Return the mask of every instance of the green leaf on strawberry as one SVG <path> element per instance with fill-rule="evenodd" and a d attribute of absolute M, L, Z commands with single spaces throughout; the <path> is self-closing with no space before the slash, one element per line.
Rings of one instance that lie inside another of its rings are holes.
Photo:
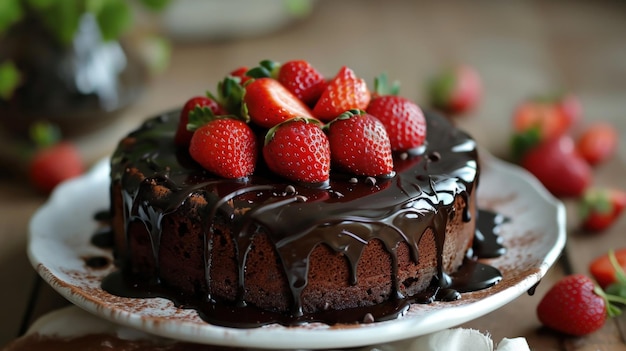
<path fill-rule="evenodd" d="M 522 132 L 518 132 L 514 134 L 511 139 L 511 156 L 515 162 L 519 162 L 527 152 L 537 146 L 541 141 L 541 132 L 538 127 L 534 127 Z"/>
<path fill-rule="evenodd" d="M 622 308 L 626 303 L 626 274 L 617 260 L 613 250 L 609 250 L 607 256 L 615 275 L 615 281 L 603 290 L 601 287 L 597 286 L 594 291 L 599 295 L 604 298 L 607 303 L 607 312 L 609 317 L 614 317 L 620 315 L 622 312 Z"/>
<path fill-rule="evenodd" d="M 399 95 L 400 85 L 399 81 L 394 81 L 390 84 L 387 76 L 385 73 L 381 73 L 381 74 L 374 78 L 374 90 L 373 95 L 378 96 L 386 96 L 390 95 L 395 96 Z"/>
<path fill-rule="evenodd" d="M 243 105 L 243 98 L 245 94 L 245 89 L 239 82 L 237 77 L 228 76 L 218 83 L 217 88 L 217 96 L 213 96 L 210 92 L 206 92 L 208 97 L 216 101 L 228 111 L 228 113 L 246 118 L 245 111 Z"/>
<path fill-rule="evenodd" d="M 277 78 L 281 65 L 280 63 L 275 61 L 269 60 L 264 60 L 259 63 L 259 66 L 253 68 L 247 71 L 245 75 L 255 78 L 267 78 L 265 77 L 273 78 Z"/>
<path fill-rule="evenodd" d="M 599 188 L 586 190 L 583 195 L 582 200 L 579 204 L 579 213 L 581 220 L 581 226 L 584 230 L 596 232 L 602 231 L 610 227 L 617 219 L 626 207 L 626 192 L 617 189 Z"/>
<path fill-rule="evenodd" d="M 187 130 L 190 131 L 194 131 L 203 125 L 215 119 L 215 115 L 210 107 L 196 105 L 193 110 L 189 111 L 188 117 Z"/>

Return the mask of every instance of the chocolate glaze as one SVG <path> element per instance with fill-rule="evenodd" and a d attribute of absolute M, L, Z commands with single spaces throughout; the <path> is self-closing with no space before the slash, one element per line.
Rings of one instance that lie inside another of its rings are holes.
<path fill-rule="evenodd" d="M 448 219 L 460 214 L 465 222 L 471 219 L 469 205 L 460 210 L 454 207 L 455 197 L 462 196 L 468 204 L 478 178 L 478 158 L 475 142 L 466 134 L 452 127 L 448 121 L 436 115 L 427 114 L 428 141 L 422 154 L 395 155 L 395 176 L 368 181 L 334 173 L 327 185 L 316 187 L 279 180 L 260 163 L 254 175 L 245 179 L 231 180 L 215 177 L 196 164 L 183 149 L 176 152 L 173 142 L 179 113 L 175 111 L 149 120 L 120 144 L 111 161 L 111 182 L 121 184 L 126 227 L 133 221 L 141 221 L 149 231 L 158 274 L 158 256 L 162 219 L 180 206 L 193 194 L 202 194 L 208 203 L 203 230 L 205 234 L 205 267 L 211 268 L 211 242 L 214 218 L 225 217 L 232 220 L 238 262 L 240 299 L 234 304 L 225 304 L 210 296 L 200 301 L 177 301 L 178 305 L 196 308 L 204 319 L 213 324 L 237 327 L 252 327 L 274 322 L 288 325 L 314 321 L 329 323 L 351 323 L 369 320 L 365 316 L 380 320 L 395 318 L 405 312 L 411 302 L 431 302 L 434 298 L 455 299 L 456 295 L 448 290 L 439 293 L 442 288 L 463 291 L 466 286 L 477 290 L 495 284 L 501 277 L 497 270 L 472 260 L 451 278 L 442 272 L 442 253 Z M 356 283 L 356 267 L 365 244 L 376 238 L 384 244 L 392 259 L 394 292 L 392 300 L 379 305 L 345 311 L 328 311 L 312 314 L 303 314 L 300 295 L 307 283 L 308 256 L 316 246 L 323 244 L 344 255 L 350 264 L 352 283 Z M 243 298 L 246 259 L 254 234 L 260 230 L 266 232 L 273 243 L 289 283 L 294 302 L 290 315 L 275 313 L 247 306 Z M 418 244 L 421 236 L 429 227 L 435 232 L 439 271 L 430 289 L 416 296 L 404 297 L 399 290 L 395 250 L 401 242 L 408 243 L 413 261 L 419 259 Z M 174 296 L 156 282 L 145 285 L 118 271 L 104 280 L 103 287 L 114 294 L 139 297 L 162 296 L 170 298 Z M 170 195 L 151 202 L 145 201 L 147 187 L 155 182 L 170 189 Z M 145 179 L 129 175 L 128 168 L 134 166 Z M 120 257 L 122 268 L 128 258 Z M 207 287 L 212 285 L 207 273 Z"/>

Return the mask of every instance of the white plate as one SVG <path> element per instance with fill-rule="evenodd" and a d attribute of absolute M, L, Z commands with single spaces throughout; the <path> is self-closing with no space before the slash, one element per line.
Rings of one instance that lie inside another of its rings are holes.
<path fill-rule="evenodd" d="M 504 256 L 488 261 L 503 272 L 503 281 L 488 289 L 462 294 L 462 299 L 452 302 L 438 302 L 412 305 L 406 315 L 396 320 L 349 326 L 330 326 L 318 323 L 294 327 L 271 325 L 259 328 L 239 329 L 211 325 L 201 320 L 193 310 L 178 309 L 167 299 L 129 299 L 110 295 L 100 288 L 100 280 L 115 268 L 110 265 L 103 269 L 88 268 L 84 259 L 95 256 L 111 256 L 110 250 L 99 249 L 91 244 L 90 239 L 98 227 L 92 216 L 95 212 L 109 208 L 109 168 L 107 159 L 100 162 L 86 175 L 65 183 L 58 187 L 44 206 L 36 212 L 30 223 L 29 258 L 38 272 L 53 288 L 70 301 L 88 311 L 114 322 L 169 338 L 208 344 L 277 349 L 353 347 L 387 342 L 426 334 L 459 325 L 488 313 L 517 298 L 535 285 L 557 259 L 565 244 L 565 207 L 544 189 L 538 181 L 520 168 L 488 156 L 483 161 L 478 195 L 479 207 L 496 211 L 512 218 L 511 222 L 504 225 L 501 233 L 508 251 Z"/>

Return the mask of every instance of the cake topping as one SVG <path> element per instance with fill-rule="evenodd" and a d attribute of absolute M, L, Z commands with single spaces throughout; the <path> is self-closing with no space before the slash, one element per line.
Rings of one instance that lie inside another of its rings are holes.
<path fill-rule="evenodd" d="M 202 96 L 198 96 L 190 99 L 185 103 L 180 113 L 180 121 L 175 136 L 175 141 L 177 145 L 184 146 L 189 145 L 194 131 L 188 130 L 187 125 L 189 122 L 189 118 L 190 114 L 217 115 L 222 115 L 227 113 L 216 100 L 209 97 Z"/>
<path fill-rule="evenodd" d="M 207 97 L 195 97 L 189 100 L 183 108 L 175 138 L 177 145 L 190 145 L 193 130 L 201 130 L 203 135 L 198 137 L 202 145 L 194 147 L 192 158 L 213 173 L 229 178 L 245 177 L 253 173 L 255 165 L 228 165 L 238 170 L 226 171 L 225 151 L 228 147 L 221 142 L 209 139 L 208 132 L 202 125 L 224 115 L 241 118 L 260 137 L 265 136 L 262 159 L 270 170 L 292 181 L 314 183 L 328 182 L 331 167 L 356 176 L 393 176 L 392 151 L 410 152 L 413 157 L 422 153 L 426 134 L 426 123 L 422 112 L 418 105 L 408 99 L 397 96 L 398 84 L 389 86 L 385 75 L 378 76 L 375 82 L 376 91 L 373 99 L 365 81 L 357 76 L 350 68 L 343 66 L 333 79 L 328 80 L 308 62 L 303 60 L 292 60 L 283 64 L 265 59 L 255 68 L 248 70 L 242 66 L 218 83 L 216 97 L 207 91 Z M 246 163 L 259 158 L 245 149 L 239 152 L 231 151 L 233 157 L 236 152 L 239 158 L 247 157 Z M 326 150 L 327 138 L 325 134 L 332 135 L 331 156 Z M 308 126 L 284 123 L 299 118 L 299 124 L 312 124 Z M 215 122 L 224 126 L 242 123 L 228 122 Z M 328 122 L 321 133 L 318 127 L 322 127 L 322 121 Z M 222 160 L 211 160 L 221 154 Z M 231 145 L 232 149 L 239 149 L 237 145 Z"/>
<path fill-rule="evenodd" d="M 307 106 L 275 79 L 269 78 L 261 78 L 253 80 L 245 85 L 245 93 L 243 99 L 247 112 L 251 120 L 257 124 L 265 128 L 270 128 L 281 122 L 297 117 L 305 117 L 310 119 L 314 119 L 313 115 Z"/>
<path fill-rule="evenodd" d="M 330 147 L 328 139 L 321 129 L 317 120 L 304 118 L 293 118 L 277 125 L 267 132 L 263 149 L 263 155 L 269 169 L 277 174 L 294 181 L 313 183 L 323 183 L 329 180 L 330 166 Z"/>
<path fill-rule="evenodd" d="M 360 109 L 365 110 L 370 102 L 371 94 L 365 81 L 357 76 L 350 68 L 343 66 L 332 80 L 328 84 L 313 109 L 314 115 L 324 121 L 329 121 L 335 118 L 342 113 L 351 109 Z"/>
<path fill-rule="evenodd" d="M 382 176 L 392 174 L 393 168 L 392 151 L 388 135 L 382 123 L 371 115 L 358 110 L 351 110 L 343 113 L 325 126 L 329 137 L 332 162 L 339 168 L 347 171 L 352 174 L 367 176 Z"/>
<path fill-rule="evenodd" d="M 189 151 L 191 157 L 206 169 L 217 175 L 226 178 L 242 178 L 251 175 L 254 171 L 257 158 L 257 148 L 256 137 L 249 126 L 245 122 L 231 118 L 221 117 L 214 118 L 209 122 L 199 127 L 194 133 L 190 142 Z"/>
<path fill-rule="evenodd" d="M 398 82 L 391 86 L 388 85 L 386 75 L 381 75 L 375 79 L 375 91 L 374 96 L 367 109 L 368 113 L 378 118 L 385 127 L 389 135 L 392 151 L 404 151 L 416 149 L 422 146 L 426 137 L 426 122 L 421 108 L 414 102 L 404 97 L 398 96 L 399 88 Z"/>

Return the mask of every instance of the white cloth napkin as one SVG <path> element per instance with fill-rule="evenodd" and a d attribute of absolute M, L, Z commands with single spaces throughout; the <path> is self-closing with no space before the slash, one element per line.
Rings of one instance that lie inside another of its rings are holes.
<path fill-rule="evenodd" d="M 505 338 L 500 341 L 494 349 L 494 342 L 488 334 L 484 334 L 477 330 L 460 328 L 455 328 L 444 330 L 418 337 L 371 347 L 364 348 L 362 351 L 453 351 L 457 350 L 470 351 L 531 351 L 525 339 L 521 337 L 511 339 Z"/>

